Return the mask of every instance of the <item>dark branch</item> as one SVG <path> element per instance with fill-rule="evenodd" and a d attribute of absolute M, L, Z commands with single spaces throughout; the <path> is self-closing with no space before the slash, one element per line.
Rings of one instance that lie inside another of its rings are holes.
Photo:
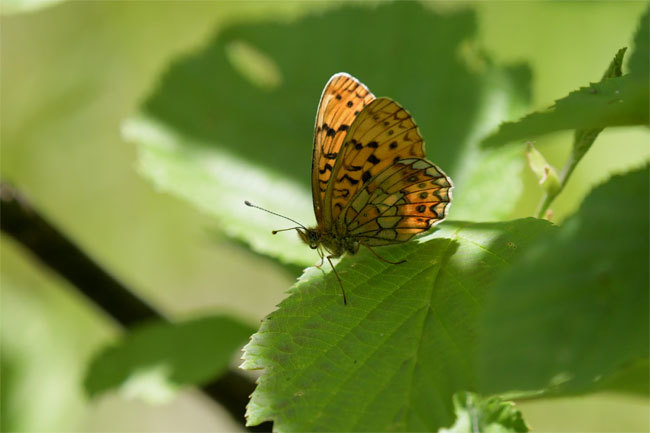
<path fill-rule="evenodd" d="M 155 319 L 166 320 L 165 316 L 142 299 L 105 271 L 91 258 L 34 210 L 18 191 L 4 182 L 0 182 L 0 227 L 3 232 L 10 236 L 28 250 L 45 265 L 60 275 L 107 313 L 112 319 L 125 328 L 131 328 L 142 321 Z M 239 422 L 243 425 L 245 421 L 244 414 L 249 395 L 253 392 L 255 384 L 240 372 L 230 370 L 210 384 L 205 385 L 201 388 L 207 395 L 220 404 Z M 272 423 L 265 423 L 248 429 L 252 431 L 271 431 Z"/>

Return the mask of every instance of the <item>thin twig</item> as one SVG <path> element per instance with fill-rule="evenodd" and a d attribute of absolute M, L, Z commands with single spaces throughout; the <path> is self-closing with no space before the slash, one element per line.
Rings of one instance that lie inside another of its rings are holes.
<path fill-rule="evenodd" d="M 167 320 L 165 316 L 113 277 L 76 245 L 38 213 L 19 193 L 16 189 L 4 182 L 0 182 L 0 227 L 3 232 L 11 237 L 29 251 L 45 265 L 57 273 L 102 309 L 117 323 L 127 329 L 146 320 Z M 240 372 L 230 370 L 213 382 L 200 387 L 205 394 L 223 406 L 237 422 L 244 426 L 245 422 L 245 409 L 249 397 L 256 385 Z M 268 422 L 247 429 L 251 431 L 271 431 L 272 424 Z"/>

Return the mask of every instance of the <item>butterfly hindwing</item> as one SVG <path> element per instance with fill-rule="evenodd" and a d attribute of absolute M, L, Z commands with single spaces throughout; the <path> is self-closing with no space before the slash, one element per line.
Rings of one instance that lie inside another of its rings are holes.
<path fill-rule="evenodd" d="M 377 246 L 408 241 L 413 236 L 428 229 L 445 218 L 451 199 L 452 184 L 449 178 L 434 164 L 423 158 L 407 158 L 390 165 L 366 182 L 345 208 L 341 218 L 341 225 L 346 227 L 348 234 L 367 246 Z"/>
<path fill-rule="evenodd" d="M 321 96 L 316 118 L 314 136 L 314 144 L 312 164 L 312 188 L 314 207 L 316 218 L 319 225 L 326 225 L 331 224 L 331 217 L 326 205 L 326 190 L 338 157 L 339 151 L 351 126 L 360 112 L 375 98 L 368 88 L 353 77 L 345 73 L 340 73 L 332 76 L 326 85 Z"/>

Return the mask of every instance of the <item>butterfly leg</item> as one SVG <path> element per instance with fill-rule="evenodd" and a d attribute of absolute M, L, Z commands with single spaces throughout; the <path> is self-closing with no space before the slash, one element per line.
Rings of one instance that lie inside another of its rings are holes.
<path fill-rule="evenodd" d="M 332 268 L 340 285 L 342 291 L 344 303 L 344 305 L 347 305 L 347 300 L 344 288 L 341 280 L 339 275 L 331 261 L 332 256 L 328 256 L 326 257 Z"/>
<path fill-rule="evenodd" d="M 320 256 L 321 260 L 319 264 L 314 266 L 318 267 L 316 268 L 321 268 L 324 262 L 324 255 L 323 251 L 319 248 L 317 249 L 318 253 Z"/>
<path fill-rule="evenodd" d="M 362 244 L 365 247 L 372 252 L 372 254 L 382 261 L 391 264 L 396 264 L 394 265 L 405 263 L 406 261 L 405 259 L 397 262 L 393 262 L 386 259 L 380 256 L 370 247 L 368 245 Z"/>

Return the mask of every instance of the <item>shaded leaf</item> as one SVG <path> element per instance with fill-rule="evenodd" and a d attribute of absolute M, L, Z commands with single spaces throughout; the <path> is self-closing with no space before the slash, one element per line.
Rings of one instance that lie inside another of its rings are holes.
<path fill-rule="evenodd" d="M 650 23 L 649 10 L 647 9 L 645 13 L 641 18 L 639 25 L 634 38 L 634 50 L 629 59 L 629 67 L 630 73 L 640 76 L 648 76 L 650 65 L 650 42 L 648 36 L 650 33 Z"/>
<path fill-rule="evenodd" d="M 309 184 L 315 110 L 324 84 L 333 73 L 345 70 L 362 80 L 377 96 L 390 96 L 412 112 L 427 143 L 427 156 L 454 178 L 458 200 L 451 209 L 451 217 L 464 218 L 471 214 L 485 220 L 495 220 L 509 213 L 517 200 L 521 184 L 516 180 L 524 162 L 520 151 L 485 152 L 477 149 L 477 142 L 501 120 L 528 102 L 530 71 L 524 66 L 500 68 L 469 43 L 476 37 L 476 16 L 468 10 L 440 14 L 409 1 L 371 6 L 348 6 L 289 22 L 260 22 L 226 28 L 205 47 L 175 62 L 143 106 L 140 114 L 125 124 L 124 137 L 138 144 L 140 171 L 161 189 L 178 195 L 216 217 L 226 233 L 250 244 L 256 251 L 278 257 L 282 261 L 302 264 L 315 263 L 317 254 L 309 253 L 294 234 L 272 236 L 269 231 L 287 226 L 283 220 L 243 206 L 245 199 L 309 225 L 314 221 Z M 392 24 L 397 21 L 409 23 L 408 31 Z M 500 167 L 486 177 L 484 166 Z M 501 201 L 485 200 L 486 194 L 501 196 Z M 386 31 L 370 31 L 379 27 Z"/>
<path fill-rule="evenodd" d="M 614 126 L 648 125 L 648 94 L 649 90 L 647 77 L 636 77 L 629 74 L 621 77 L 606 79 L 600 82 L 591 84 L 571 93 L 566 97 L 556 101 L 553 107 L 544 112 L 535 112 L 516 122 L 509 122 L 502 124 L 497 132 L 489 137 L 483 142 L 485 146 L 497 146 L 513 141 L 530 139 L 537 136 L 559 130 L 576 129 L 590 129 Z"/>
<path fill-rule="evenodd" d="M 527 252 L 521 262 L 504 275 L 490 295 L 480 327 L 480 374 L 483 392 L 498 393 L 512 390 L 533 391 L 553 387 L 557 393 L 582 392 L 599 387 L 599 383 L 631 363 L 648 359 L 649 251 L 649 172 L 647 167 L 624 175 L 616 176 L 590 193 L 576 214 L 571 217 L 555 232 L 550 234 Z"/>
<path fill-rule="evenodd" d="M 650 397 L 650 359 L 644 358 L 633 361 L 618 369 L 614 372 L 598 381 L 595 385 L 595 390 L 613 391 Z"/>
<path fill-rule="evenodd" d="M 227 369 L 235 353 L 255 330 L 238 320 L 227 316 L 213 316 L 176 323 L 167 323 L 155 322 L 144 325 L 131 332 L 117 342 L 101 351 L 92 361 L 87 372 L 84 385 L 89 396 L 95 396 L 109 390 L 119 389 L 128 396 L 136 396 L 152 401 L 166 401 L 180 386 L 201 385 L 216 377 Z"/>
<path fill-rule="evenodd" d="M 599 134 L 605 128 L 595 128 L 593 129 L 580 129 L 575 131 L 572 152 L 566 168 L 564 177 L 566 181 L 575 167 L 589 149 Z M 603 75 L 602 80 L 610 78 L 622 77 L 622 61 L 627 48 L 623 48 L 618 51 Z"/>
<path fill-rule="evenodd" d="M 525 219 L 504 223 L 461 223 L 447 222 L 438 230 L 415 242 L 382 249 L 382 255 L 390 260 L 408 259 L 401 265 L 385 264 L 365 250 L 352 258 L 344 258 L 337 267 L 346 289 L 349 303 L 345 307 L 335 275 L 312 267 L 291 290 L 292 295 L 280 304 L 279 309 L 268 316 L 246 347 L 243 368 L 264 370 L 247 410 L 248 424 L 253 425 L 272 419 L 277 431 L 434 431 L 454 422 L 452 395 L 456 392 L 475 388 L 475 350 L 476 320 L 489 287 L 501 271 L 536 239 L 553 231 L 552 224 L 542 220 Z"/>

